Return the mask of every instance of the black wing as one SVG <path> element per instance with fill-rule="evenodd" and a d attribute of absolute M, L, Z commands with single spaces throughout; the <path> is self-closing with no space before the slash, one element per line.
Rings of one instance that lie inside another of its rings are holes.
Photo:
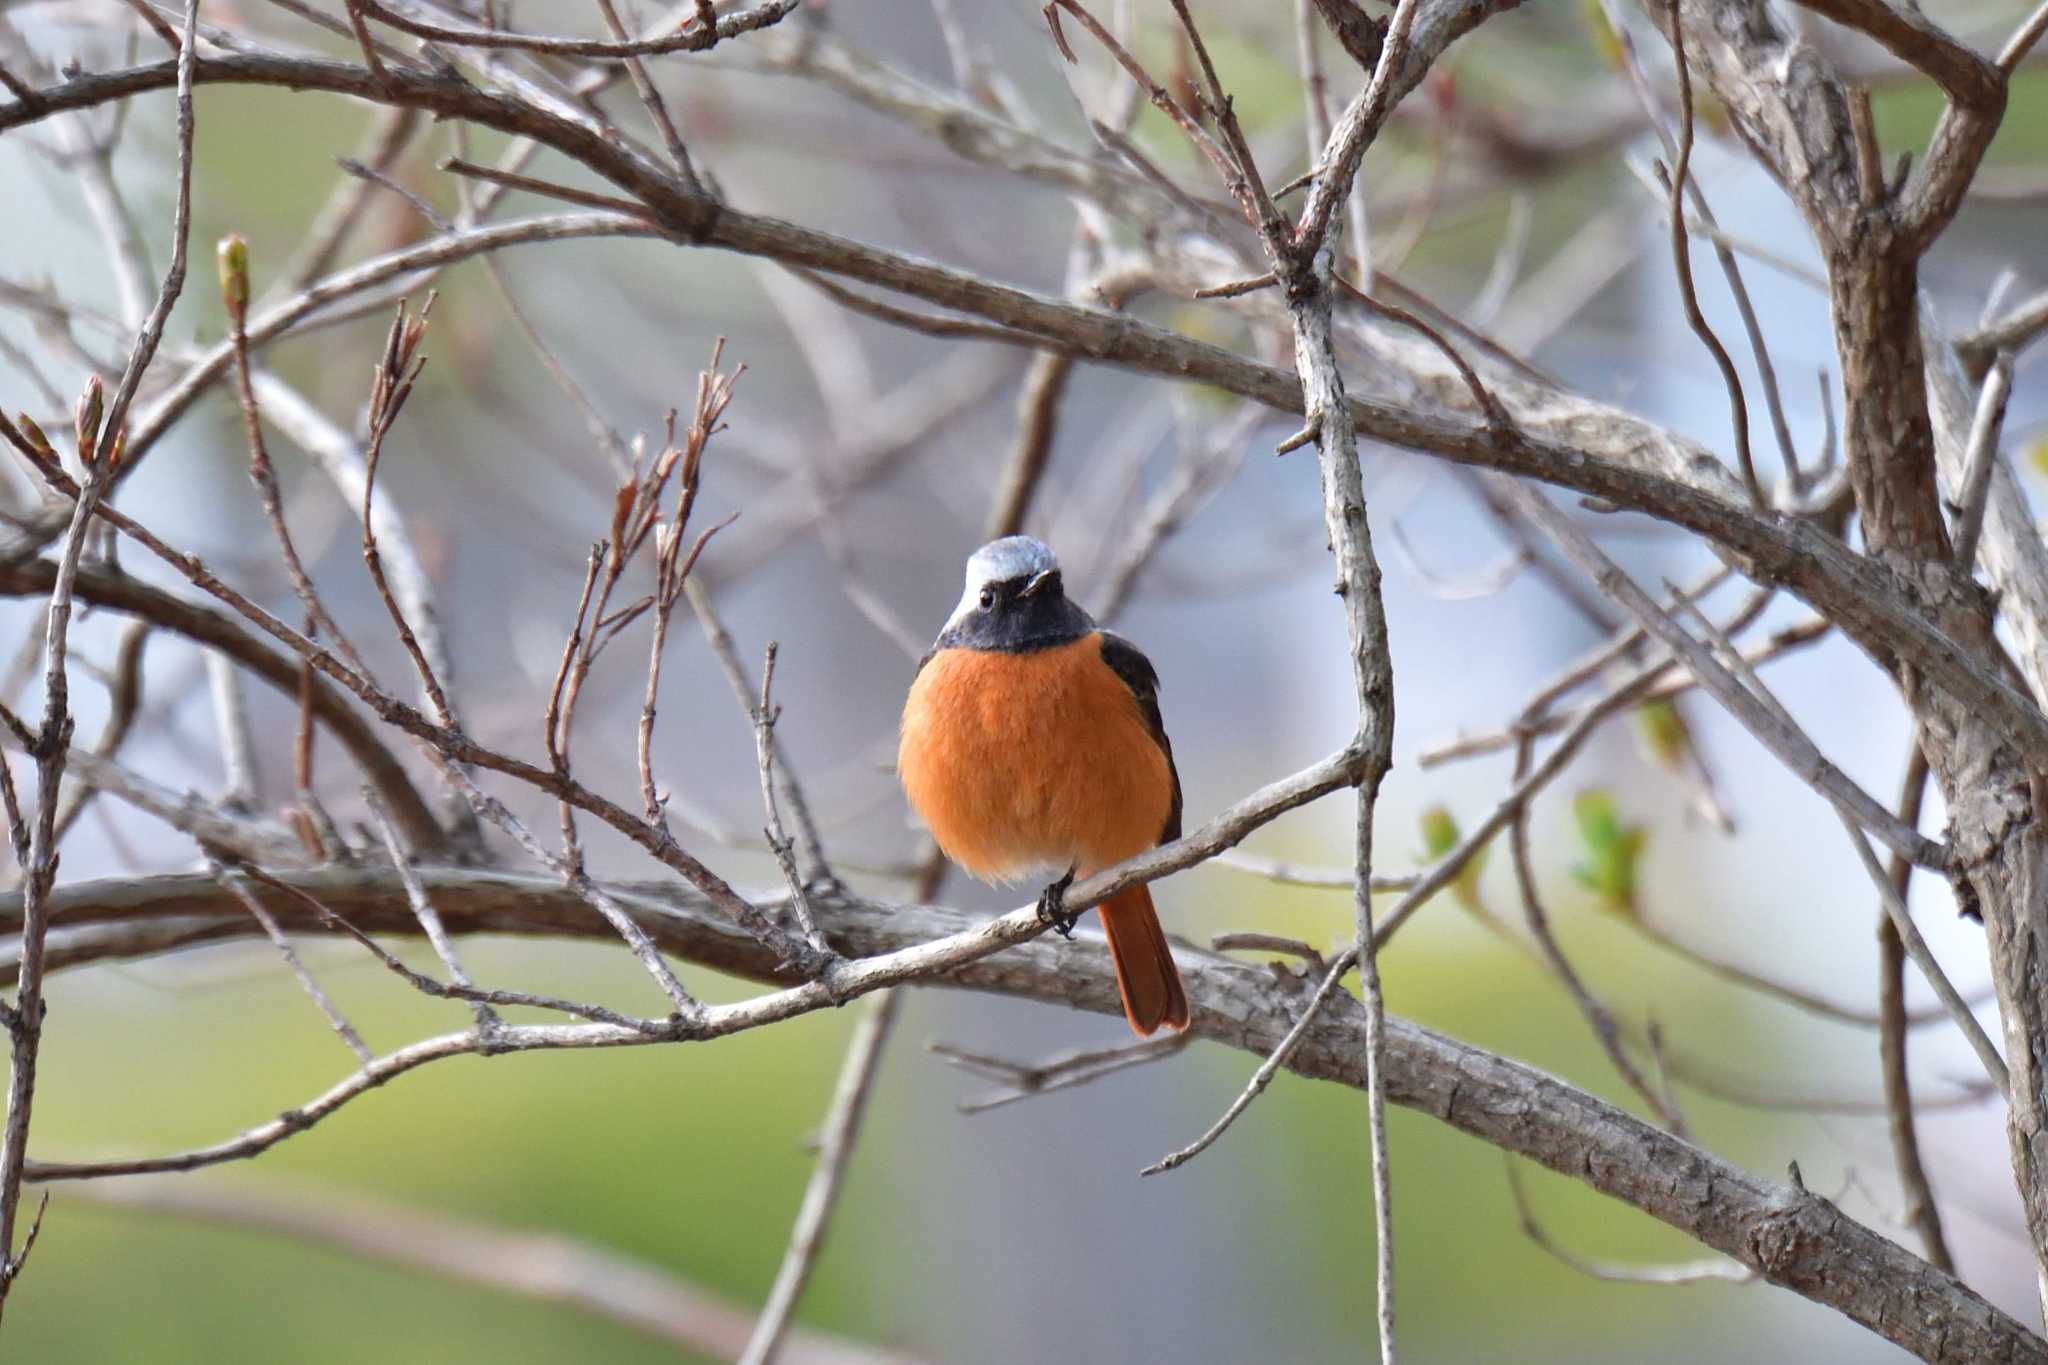
<path fill-rule="evenodd" d="M 1099 632 L 1102 659 L 1131 690 L 1138 702 L 1152 736 L 1167 758 L 1173 788 L 1171 807 L 1160 837 L 1162 843 L 1180 838 L 1182 830 L 1182 790 L 1158 702 L 1159 679 L 1151 662 L 1134 644 L 1112 632 L 1103 630 Z"/>

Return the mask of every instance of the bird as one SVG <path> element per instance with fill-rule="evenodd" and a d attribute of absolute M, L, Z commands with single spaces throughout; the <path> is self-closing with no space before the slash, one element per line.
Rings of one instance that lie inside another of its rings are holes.
<path fill-rule="evenodd" d="M 907 798 L 948 858 L 983 882 L 1012 884 L 1056 873 L 1039 898 L 1040 917 L 1068 937 L 1077 916 L 1065 912 L 1064 895 L 1071 883 L 1181 835 L 1182 791 L 1158 702 L 1159 680 L 1153 665 L 1135 645 L 1098 625 L 1065 591 L 1060 565 L 1049 547 L 1033 537 L 1012 534 L 984 545 L 966 561 L 964 593 L 913 678 L 902 716 L 897 767 Z M 1140 1037 L 1190 1022 L 1184 987 L 1146 885 L 1140 883 L 1102 902 L 1100 913 L 1128 1023 Z"/>

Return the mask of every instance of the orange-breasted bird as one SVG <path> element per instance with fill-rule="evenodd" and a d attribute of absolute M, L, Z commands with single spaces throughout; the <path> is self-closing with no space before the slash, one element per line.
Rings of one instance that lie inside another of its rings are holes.
<path fill-rule="evenodd" d="M 1040 874 L 1059 874 L 1040 896 L 1040 915 L 1068 935 L 1075 917 L 1064 912 L 1063 894 L 1076 876 L 1087 876 L 1180 835 L 1183 797 L 1157 700 L 1158 678 L 1149 660 L 1131 642 L 1102 629 L 1065 594 L 1059 565 L 1047 545 L 1027 536 L 1010 536 L 981 547 L 967 562 L 963 596 L 913 680 L 902 718 L 898 768 L 907 796 L 949 858 L 982 881 L 1015 883 Z M 1138 1035 L 1186 1026 L 1190 1016 L 1182 984 L 1146 885 L 1121 892 L 1100 907 L 1127 1018 Z"/>

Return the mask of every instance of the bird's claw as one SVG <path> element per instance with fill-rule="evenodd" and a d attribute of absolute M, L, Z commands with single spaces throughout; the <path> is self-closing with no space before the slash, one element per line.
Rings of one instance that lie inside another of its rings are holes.
<path fill-rule="evenodd" d="M 1079 914 L 1067 912 L 1064 903 L 1065 892 L 1075 879 L 1071 869 L 1064 876 L 1044 888 L 1039 898 L 1037 909 L 1039 920 L 1070 941 Z"/>

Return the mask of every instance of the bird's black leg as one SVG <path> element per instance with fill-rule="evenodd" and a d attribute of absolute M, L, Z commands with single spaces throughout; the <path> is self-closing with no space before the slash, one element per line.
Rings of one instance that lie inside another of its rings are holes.
<path fill-rule="evenodd" d="M 1064 896 L 1074 879 L 1074 871 L 1071 867 L 1062 877 L 1045 887 L 1038 900 L 1038 915 L 1040 920 L 1050 926 L 1064 938 L 1071 939 L 1079 914 L 1066 912 L 1064 905 Z"/>

